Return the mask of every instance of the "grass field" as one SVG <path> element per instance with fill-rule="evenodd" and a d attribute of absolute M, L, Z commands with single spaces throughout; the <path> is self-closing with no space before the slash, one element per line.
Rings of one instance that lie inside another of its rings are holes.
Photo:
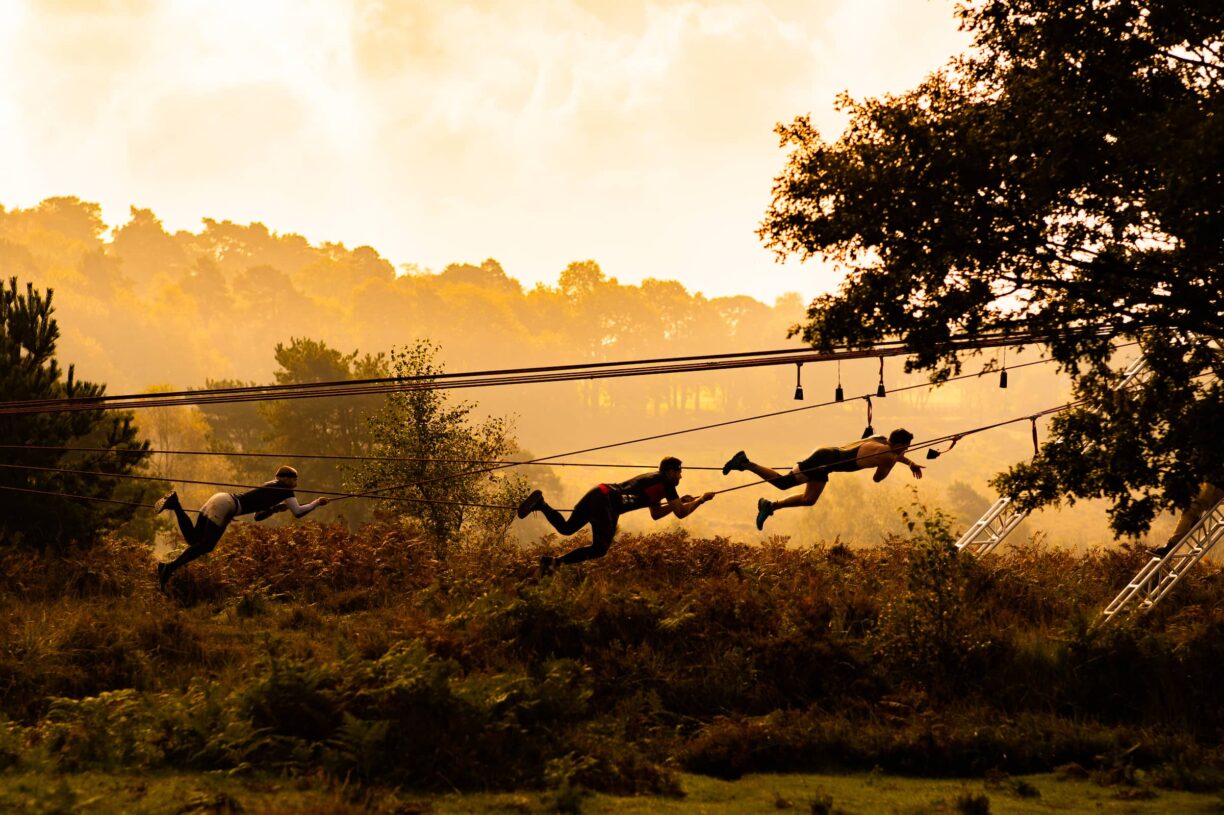
<path fill-rule="evenodd" d="M 1143 784 L 1103 787 L 1085 780 L 1050 774 L 982 779 L 918 779 L 880 774 L 836 775 L 820 774 L 750 775 L 733 782 L 686 774 L 679 777 L 683 796 L 621 797 L 589 793 L 533 792 L 424 794 L 358 786 L 321 778 L 243 780 L 221 774 L 159 773 L 139 776 L 90 773 L 61 775 L 0 773 L 0 811 L 48 815 L 71 812 L 86 815 L 161 815 L 165 813 L 246 813 L 256 815 L 279 813 L 385 813 L 392 815 L 431 813 L 441 815 L 568 812 L 590 815 L 745 815 L 749 813 L 843 813 L 847 815 L 949 813 L 1010 815 L 1024 813 L 1096 814 L 1101 813 L 1221 813 L 1224 802 L 1218 794 L 1157 790 Z"/>

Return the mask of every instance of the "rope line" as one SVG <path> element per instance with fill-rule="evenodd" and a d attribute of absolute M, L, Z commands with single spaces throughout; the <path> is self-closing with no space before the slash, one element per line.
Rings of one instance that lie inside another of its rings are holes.
<path fill-rule="evenodd" d="M 497 460 L 395 456 L 364 456 L 356 455 L 206 451 L 153 449 L 145 450 L 113 450 L 109 448 L 31 445 L 16 445 L 0 444 L 0 449 L 128 454 L 201 456 L 254 457 L 285 459 L 306 459 L 424 463 L 492 464 L 513 465 L 524 463 L 513 460 Z M 545 462 L 538 466 L 648 469 L 657 467 L 657 463 L 636 464 L 599 462 Z M 685 470 L 720 470 L 721 466 L 702 466 L 685 464 Z"/>
<path fill-rule="evenodd" d="M 0 485 L 0 490 L 16 492 L 51 496 L 126 505 L 131 506 L 153 508 L 153 504 L 134 502 L 90 496 L 17 487 L 5 485 Z M 191 512 L 198 512 L 197 509 L 185 510 Z"/>
<path fill-rule="evenodd" d="M 1038 418 L 1085 404 L 1088 400 L 1078 400 L 1030 414 L 955 433 L 937 437 L 909 445 L 907 452 L 924 449 L 954 439 L 958 439 L 1014 423 L 1026 421 L 1036 422 Z M 21 465 L 8 465 L 0 464 L 0 468 L 34 470 L 86 475 L 100 475 L 109 477 L 221 486 L 241 487 L 251 489 L 252 485 L 164 478 L 131 474 L 107 473 Z M 153 508 L 152 504 L 111 499 L 68 493 L 0 485 L 0 490 Z M 474 503 L 428 499 L 382 496 L 377 500 L 398 500 L 419 503 L 468 506 L 483 508 L 511 510 L 514 506 L 509 505 Z M 357 497 L 375 497 L 368 493 L 347 493 L 318 490 L 297 490 L 306 493 L 340 497 L 335 500 Z M 716 495 L 736 491 L 777 479 L 770 478 L 758 480 L 710 492 Z M 810 468 L 806 473 L 830 468 L 838 465 L 830 464 Z M 891 454 L 885 451 L 863 458 L 867 460 Z M 199 512 L 195 508 L 184 511 Z M 573 509 L 561 509 L 563 513 Z M 778 478 L 786 477 L 783 473 Z"/>
<path fill-rule="evenodd" d="M 614 362 L 427 375 L 258 386 L 159 393 L 0 402 L 0 415 L 19 415 L 109 409 L 109 410 L 377 394 L 382 393 L 551 382 L 703 371 L 872 357 L 897 356 L 911 353 L 900 340 L 868 349 L 823 353 L 800 349 Z M 1058 335 L 1013 334 L 994 336 L 957 335 L 950 340 L 955 350 L 965 351 L 1048 340 Z M 1112 336 L 1112 329 L 1089 329 L 1070 333 L 1094 333 L 1100 336 Z"/>
<path fill-rule="evenodd" d="M 404 485 L 359 493 L 344 493 L 315 490 L 301 490 L 309 494 L 337 495 L 339 501 L 348 498 L 371 497 L 388 490 L 416 486 L 468 475 L 477 475 L 508 467 L 537 463 L 554 458 L 682 434 L 833 405 L 835 401 L 821 403 L 738 419 L 621 442 L 614 443 L 522 462 L 509 462 L 494 467 L 454 474 Z M 1022 421 L 1031 421 L 1035 433 L 1036 419 L 1086 404 L 1090 400 L 1082 399 L 1022 416 L 944 435 L 909 445 L 906 452 L 929 448 L 947 441 L 955 443 L 964 437 Z M 251 487 L 247 485 L 225 484 L 218 482 L 192 481 L 130 474 L 104 473 L 93 471 L 81 471 L 25 465 L 0 465 L 0 467 L 12 469 L 26 469 L 149 480 L 173 481 L 180 483 Z M 153 507 L 151 504 L 67 493 L 0 485 L 0 490 L 118 504 L 139 507 Z M 457 505 L 496 509 L 514 509 L 513 506 L 382 496 L 378 500 L 405 500 L 420 503 Z M 721 494 L 747 488 L 762 482 L 777 480 L 768 478 L 714 491 L 713 494 Z M 948 378 L 945 382 L 985 375 L 987 370 L 977 373 Z M 929 383 L 896 388 L 895 393 L 922 387 L 934 387 Z M 1047 363 L 1049 358 L 1013 366 L 1017 368 Z M 832 468 L 835 464 L 812 467 L 808 472 Z M 889 450 L 867 457 L 863 460 L 889 455 Z M 57 447 L 36 447 L 33 449 L 72 449 Z M 21 445 L 2 445 L 7 448 L 28 447 Z M 152 451 L 122 451 L 148 453 Z M 855 398 L 870 399 L 869 395 Z M 1207 373 L 1192 378 L 1212 375 Z"/>
<path fill-rule="evenodd" d="M 12 469 L 78 475 L 90 475 L 132 480 L 170 482 L 169 483 L 238 488 L 244 490 L 257 489 L 259 485 L 142 475 L 130 473 L 113 473 L 101 471 L 81 470 L 30 465 L 0 464 L 0 469 Z M 499 505 L 451 501 L 436 499 L 420 499 L 403 496 L 382 496 L 379 500 L 450 505 L 457 505 L 498 509 L 511 508 L 505 505 Z M 295 492 L 331 497 L 361 497 L 356 493 L 319 489 L 295 489 Z"/>
<path fill-rule="evenodd" d="M 638 443 L 712 429 L 836 405 L 836 400 L 814 404 L 673 431 L 540 457 L 524 461 L 455 473 L 415 482 L 370 490 L 350 497 L 366 497 L 388 491 L 407 488 L 470 475 L 478 475 L 512 467 L 546 462 L 552 459 L 578 455 Z M 896 393 L 917 389 L 934 387 L 930 382 L 896 388 L 891 392 Z M 968 374 L 948 378 L 945 382 L 983 376 L 986 370 L 975 374 Z M 1050 359 L 1041 359 L 1015 366 L 1015 368 L 1048 363 Z M 872 394 L 865 394 L 851 399 L 867 398 Z"/>
<path fill-rule="evenodd" d="M 357 455 L 256 452 L 238 452 L 175 450 L 127 450 L 87 447 L 0 444 L 0 449 L 82 452 L 144 455 L 181 455 L 358 461 L 428 463 L 495 464 L 488 470 L 465 471 L 447 477 L 457 477 L 519 466 L 597 467 L 639 469 L 652 469 L 658 464 L 619 464 L 592 462 L 557 462 L 550 459 L 621 446 L 668 435 L 659 436 L 625 441 L 579 451 L 519 461 L 434 458 L 398 456 L 365 456 Z M 722 422 L 674 432 L 680 434 L 727 425 L 838 404 L 836 400 Z M 949 377 L 945 382 L 953 382 L 973 378 L 980 378 L 990 372 L 984 369 L 977 373 Z M 935 387 L 930 382 L 894 388 L 894 393 L 917 389 Z M 1049 357 L 1012 366 L 1016 369 L 1053 362 Z M 721 466 L 684 466 L 691 470 L 721 470 Z M 180 483 L 214 483 L 224 485 L 217 482 L 192 482 L 166 478 Z M 870 404 L 871 394 L 849 399 L 864 398 Z M 357 493 L 344 497 L 357 497 Z"/>

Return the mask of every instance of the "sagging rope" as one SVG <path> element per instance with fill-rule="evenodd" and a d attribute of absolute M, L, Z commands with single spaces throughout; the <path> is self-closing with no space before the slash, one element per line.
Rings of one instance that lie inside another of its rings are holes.
<path fill-rule="evenodd" d="M 1085 404 L 1088 400 L 1077 400 L 1032 414 L 994 423 L 948 435 L 940 436 L 909 445 L 907 451 L 921 450 L 952 440 L 954 445 L 961 438 L 1018 422 L 1031 421 L 1035 425 L 1038 418 Z M 370 493 L 350 493 L 316 490 L 300 490 L 306 493 L 333 496 L 338 500 L 361 497 L 418 503 L 450 505 L 509 510 L 516 509 L 510 505 L 409 498 L 400 496 L 375 496 Z M 0 468 L 42 470 L 69 474 L 94 475 L 142 480 L 168 481 L 216 486 L 226 486 L 253 489 L 252 485 L 232 484 L 125 474 L 70 470 L 57 468 L 36 467 L 28 465 L 0 465 Z M 0 490 L 4 490 L 146 507 L 154 506 L 143 503 L 0 485 Z M 735 486 L 713 491 L 717 495 L 746 488 L 775 479 L 763 479 Z M 866 460 L 891 454 L 886 450 L 859 460 Z M 815 466 L 810 471 L 829 469 L 835 464 Z"/>
<path fill-rule="evenodd" d="M 366 491 L 355 495 L 337 499 L 344 500 L 349 497 L 366 497 L 393 490 L 404 489 L 472 475 L 480 475 L 511 467 L 543 463 L 558 458 L 577 455 L 706 430 L 729 426 L 741 423 L 791 414 L 836 405 L 836 400 L 746 417 L 612 443 L 516 462 L 439 476 L 430 479 Z M 895 388 L 893 393 L 936 387 L 929 382 Z M 984 370 L 976 374 L 968 374 L 948 378 L 945 382 L 981 377 L 988 371 Z M 1047 358 L 1013 366 L 1017 368 L 1047 363 L 1053 361 Z M 867 399 L 870 408 L 870 394 L 865 394 L 859 398 Z"/>
<path fill-rule="evenodd" d="M 413 488 L 474 475 L 478 475 L 518 466 L 553 463 L 549 459 L 559 458 L 683 434 L 834 405 L 834 401 L 820 403 L 661 434 L 522 461 L 492 462 L 493 466 L 447 474 L 395 486 L 354 493 L 350 492 L 321 490 L 300 490 L 307 494 L 325 495 L 338 501 L 353 498 L 375 498 L 383 500 L 447 504 L 499 509 L 510 508 L 502 505 L 496 505 L 443 501 L 436 499 L 411 498 L 404 496 L 387 496 L 382 493 Z M 253 485 L 201 481 L 129 474 L 97 473 L 59 468 L 36 467 L 32 465 L 0 465 L 9 469 L 31 469 L 83 475 L 93 474 L 142 480 L 169 481 L 175 483 L 253 489 Z M 929 382 L 896 388 L 894 392 L 934 387 Z M 952 381 L 981 377 L 986 371 L 975 374 L 965 374 L 945 381 Z M 868 407 L 868 430 L 871 429 L 871 394 L 860 397 L 866 400 Z M 1039 359 L 1014 367 L 1023 367 L 1049 363 L 1051 359 Z M 207 455 L 226 455 L 215 451 L 192 451 Z M 131 451 L 112 452 L 151 454 L 156 451 Z M 383 460 L 374 457 L 362 458 L 356 460 Z M 267 458 L 276 454 L 261 454 L 252 454 Z M 637 469 L 648 469 L 651 465 L 645 465 Z M 404 460 L 396 458 L 389 458 L 385 460 Z M 467 463 L 457 459 L 456 463 Z"/>
<path fill-rule="evenodd" d="M 827 361 L 879 356 L 881 363 L 881 391 L 883 357 L 911 354 L 904 341 L 891 341 L 866 349 L 821 353 L 806 349 L 794 349 L 624 361 L 411 376 L 253 386 L 154 393 L 9 401 L 0 404 L 0 415 L 125 409 L 337 396 L 370 395 L 378 393 L 566 381 L 792 364 L 800 354 L 803 361 Z M 1005 335 L 959 335 L 949 339 L 955 350 L 969 351 L 1001 346 L 1032 344 L 1054 338 L 1058 334 L 1009 334 Z M 1092 334 L 1113 336 L 1112 327 L 1067 330 L 1064 334 Z"/>

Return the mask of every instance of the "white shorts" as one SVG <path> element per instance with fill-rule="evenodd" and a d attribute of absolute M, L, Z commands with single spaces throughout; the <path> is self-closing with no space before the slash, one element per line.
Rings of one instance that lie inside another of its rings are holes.
<path fill-rule="evenodd" d="M 200 514 L 219 527 L 225 528 L 239 512 L 239 503 L 234 495 L 227 493 L 217 493 L 210 497 L 201 508 Z"/>

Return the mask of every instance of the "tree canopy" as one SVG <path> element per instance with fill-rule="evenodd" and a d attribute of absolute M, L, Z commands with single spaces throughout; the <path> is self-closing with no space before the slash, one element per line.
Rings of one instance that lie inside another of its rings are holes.
<path fill-rule="evenodd" d="M 778 254 L 833 259 L 847 272 L 839 291 L 815 299 L 797 332 L 818 348 L 843 343 L 861 346 L 900 335 L 914 354 L 907 364 L 940 379 L 959 369 L 960 358 L 948 341 L 954 334 L 993 331 L 1042 334 L 1049 352 L 1074 376 L 1076 392 L 1088 404 L 1053 421 L 1053 437 L 1034 460 L 1000 477 L 995 484 L 1032 508 L 1062 497 L 1109 497 L 1116 532 L 1141 532 L 1160 509 L 1185 504 L 1201 479 L 1224 483 L 1220 341 L 1224 336 L 1224 9 L 1209 0 L 981 0 L 960 4 L 957 14 L 974 39 L 973 48 L 906 94 L 859 101 L 841 98 L 851 123 L 835 142 L 825 141 L 805 117 L 778 129 L 789 157 L 759 233 Z M 1123 342 L 1137 342 L 1153 370 L 1145 389 L 1120 400 L 1110 394 L 1118 379 L 1108 363 Z"/>
<path fill-rule="evenodd" d="M 519 453 L 510 419 L 493 416 L 477 422 L 474 403 L 454 401 L 446 390 L 414 389 L 386 394 L 381 408 L 367 420 L 371 452 L 380 458 L 355 467 L 350 487 L 390 499 L 381 502 L 386 517 L 413 518 L 431 533 L 438 557 L 444 557 L 463 527 L 501 536 L 514 516 L 498 506 L 515 506 L 527 493 L 523 477 L 491 470 L 481 462 L 504 460 Z M 422 339 L 410 347 L 390 351 L 389 370 L 396 377 L 433 379 L 446 372 L 436 359 L 438 348 Z"/>

